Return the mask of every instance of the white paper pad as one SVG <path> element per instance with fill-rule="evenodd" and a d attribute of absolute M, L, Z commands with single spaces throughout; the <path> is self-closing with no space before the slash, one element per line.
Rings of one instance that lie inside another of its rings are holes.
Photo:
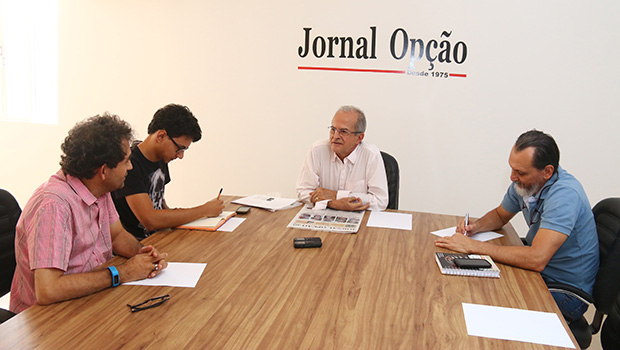
<path fill-rule="evenodd" d="M 571 348 L 575 348 L 569 336 L 563 326 L 557 314 L 519 309 L 463 303 L 463 308 L 468 335 L 533 343 Z"/>
<path fill-rule="evenodd" d="M 412 230 L 412 214 L 387 212 L 371 211 L 369 218 L 367 222 L 367 227 L 377 227 L 397 229 L 406 230 Z"/>
<path fill-rule="evenodd" d="M 471 238 L 478 241 L 487 241 L 504 236 L 499 233 L 491 231 L 486 231 L 477 233 L 472 236 L 468 236 Z M 430 233 L 442 237 L 448 237 L 453 235 L 456 231 L 456 226 L 432 232 Z"/>
<path fill-rule="evenodd" d="M 169 262 L 167 268 L 155 277 L 151 279 L 147 278 L 142 280 L 124 283 L 122 285 L 162 286 L 185 287 L 193 288 L 195 287 L 207 264 L 205 263 L 191 263 Z"/>
<path fill-rule="evenodd" d="M 232 217 L 215 231 L 231 232 L 239 226 L 242 222 L 246 220 L 247 219 L 243 218 Z"/>

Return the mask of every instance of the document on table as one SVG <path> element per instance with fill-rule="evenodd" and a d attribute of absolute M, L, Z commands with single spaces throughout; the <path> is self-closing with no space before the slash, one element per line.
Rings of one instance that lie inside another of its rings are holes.
<path fill-rule="evenodd" d="M 560 320 L 557 314 L 544 312 L 492 306 L 463 303 L 463 308 L 468 335 L 533 343 L 571 348 L 575 347 Z"/>
<path fill-rule="evenodd" d="M 156 277 L 149 279 L 149 278 L 137 281 L 123 283 L 123 285 L 161 286 L 185 287 L 194 288 L 201 276 L 207 264 L 205 263 L 191 263 L 169 262 L 167 268 L 160 272 Z"/>
<path fill-rule="evenodd" d="M 475 240 L 480 241 L 487 241 L 504 236 L 496 232 L 490 231 L 486 231 L 484 232 L 480 232 L 473 235 L 469 237 Z M 432 232 L 430 233 L 442 237 L 452 236 L 456 231 L 456 226 Z"/>
<path fill-rule="evenodd" d="M 328 208 L 323 210 L 317 210 L 310 208 L 304 206 L 286 227 L 293 228 L 306 229 L 320 231 L 355 233 L 358 231 L 365 212 L 363 211 L 341 211 Z"/>
<path fill-rule="evenodd" d="M 264 195 L 253 195 L 246 197 L 242 198 L 232 201 L 232 203 L 261 208 L 274 212 L 274 211 L 292 208 L 302 204 L 296 200 L 298 199 L 285 198 L 281 198 Z"/>
<path fill-rule="evenodd" d="M 242 223 L 247 219 L 243 218 L 232 217 L 216 230 L 217 231 L 227 232 L 231 232 L 235 229 Z"/>
<path fill-rule="evenodd" d="M 396 229 L 405 230 L 412 230 L 412 214 L 402 213 L 385 212 L 375 211 L 371 211 L 369 218 L 367 222 L 367 227 L 376 227 Z"/>

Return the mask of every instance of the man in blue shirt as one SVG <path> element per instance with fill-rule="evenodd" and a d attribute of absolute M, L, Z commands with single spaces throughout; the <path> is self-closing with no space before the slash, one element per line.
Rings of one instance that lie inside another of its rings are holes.
<path fill-rule="evenodd" d="M 451 237 L 441 238 L 434 242 L 436 246 L 461 252 L 488 255 L 499 262 L 540 272 L 545 282 L 562 282 L 579 288 L 591 294 L 599 264 L 599 254 L 598 241 L 594 219 L 587 196 L 579 181 L 559 166 L 559 150 L 552 136 L 536 130 L 529 130 L 518 138 L 510 154 L 509 164 L 512 169 L 510 178 L 512 182 L 501 204 L 478 220 L 465 225 L 464 220 L 459 223 L 456 234 Z M 499 229 L 509 222 L 521 210 L 529 228 L 526 238 L 528 246 L 499 246 L 474 240 L 468 237 L 478 232 Z M 576 298 L 562 293 L 551 293 L 566 319 L 569 323 L 581 317 L 587 309 L 587 305 Z"/>

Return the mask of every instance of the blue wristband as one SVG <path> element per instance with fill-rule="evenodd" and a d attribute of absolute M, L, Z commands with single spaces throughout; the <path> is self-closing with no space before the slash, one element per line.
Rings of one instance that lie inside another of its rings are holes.
<path fill-rule="evenodd" d="M 113 287 L 117 287 L 120 283 L 120 279 L 118 271 L 116 267 L 115 266 L 111 266 L 107 268 L 110 272 L 112 276 L 112 285 Z"/>

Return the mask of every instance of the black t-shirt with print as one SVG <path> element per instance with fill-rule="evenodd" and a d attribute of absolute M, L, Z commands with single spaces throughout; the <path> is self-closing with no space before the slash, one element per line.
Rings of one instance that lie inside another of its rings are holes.
<path fill-rule="evenodd" d="M 132 149 L 132 153 L 130 159 L 132 163 L 133 169 L 128 172 L 123 188 L 115 191 L 112 196 L 117 210 L 124 228 L 139 239 L 143 239 L 150 235 L 153 231 L 148 231 L 138 220 L 128 205 L 126 200 L 126 196 L 142 193 L 148 194 L 156 210 L 163 209 L 165 185 L 170 182 L 170 178 L 168 166 L 164 161 L 152 162 L 147 159 L 136 145 Z"/>

